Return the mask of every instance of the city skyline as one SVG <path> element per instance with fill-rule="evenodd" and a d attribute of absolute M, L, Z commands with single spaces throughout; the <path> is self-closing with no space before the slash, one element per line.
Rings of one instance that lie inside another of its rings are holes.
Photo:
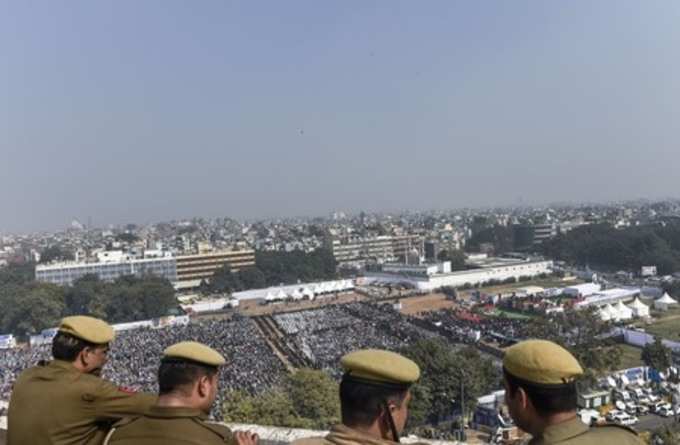
<path fill-rule="evenodd" d="M 3 208 L 0 231 L 17 233 L 62 228 L 74 218 L 97 225 L 156 222 L 202 216 L 230 216 L 240 219 L 326 215 L 336 209 L 351 212 L 475 208 L 550 203 L 672 197 L 680 183 L 674 170 L 680 158 L 675 120 L 680 102 L 679 63 L 675 57 L 680 5 L 662 2 L 577 2 L 553 5 L 530 1 L 515 4 L 452 2 L 331 3 L 297 2 L 292 5 L 206 2 L 199 8 L 176 2 L 146 2 L 137 5 L 73 3 L 71 9 L 48 3 L 9 3 L 0 7 L 0 46 L 7 69 L 0 73 L 0 204 Z"/>

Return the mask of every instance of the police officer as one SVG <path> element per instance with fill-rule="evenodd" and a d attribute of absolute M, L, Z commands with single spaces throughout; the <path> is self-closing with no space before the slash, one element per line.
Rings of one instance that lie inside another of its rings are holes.
<path fill-rule="evenodd" d="M 62 319 L 52 343 L 52 354 L 55 360 L 28 369 L 21 373 L 14 385 L 8 411 L 8 445 L 20 445 L 101 444 L 112 423 L 127 416 L 139 414 L 149 408 L 155 401 L 156 397 L 149 394 L 136 394 L 132 391 L 121 388 L 99 377 L 106 362 L 110 343 L 114 337 L 113 328 L 102 320 L 85 316 L 73 316 Z"/>
<path fill-rule="evenodd" d="M 399 435 L 403 430 L 407 419 L 408 407 L 411 397 L 409 389 L 413 383 L 417 381 L 420 375 L 420 370 L 416 363 L 398 354 L 388 351 L 368 349 L 352 352 L 342 357 L 341 364 L 345 371 L 340 384 L 340 399 L 342 423 L 332 427 L 329 434 L 324 437 L 301 439 L 293 442 L 294 445 L 314 445 L 393 444 L 399 441 Z"/>
<path fill-rule="evenodd" d="M 577 360 L 566 350 L 557 344 L 543 340 L 528 340 L 517 344 L 507 349 L 503 361 L 503 368 L 505 392 L 505 401 L 508 406 L 509 412 L 516 425 L 533 436 L 530 445 L 549 445 L 553 444 L 578 445 L 601 445 L 607 443 L 615 443 L 619 445 L 639 445 L 643 443 L 634 430 L 618 425 L 610 425 L 590 427 L 584 424 L 577 415 L 577 400 L 576 379 L 583 374 L 583 370 Z"/>
<path fill-rule="evenodd" d="M 104 445 L 132 445 L 191 444 L 214 445 L 226 443 L 244 445 L 257 445 L 257 436 L 248 432 L 237 432 L 233 434 L 226 426 L 205 422 L 218 392 L 218 368 L 226 362 L 223 356 L 208 346 L 196 342 L 188 341 L 170 346 L 164 351 L 158 373 L 159 395 L 157 404 L 142 416 L 119 421 L 107 436 Z"/>

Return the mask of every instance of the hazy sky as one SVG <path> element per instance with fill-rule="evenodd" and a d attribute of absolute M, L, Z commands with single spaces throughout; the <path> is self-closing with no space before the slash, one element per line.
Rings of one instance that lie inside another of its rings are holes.
<path fill-rule="evenodd" d="M 193 216 L 259 217 L 263 216 L 324 215 L 333 210 L 370 210 L 447 208 L 562 200 L 597 200 L 680 195 L 680 1 L 366 1 L 94 1 L 45 2 L 0 0 L 0 230 L 23 231 L 64 227 L 75 217 L 98 224 L 154 221 Z"/>

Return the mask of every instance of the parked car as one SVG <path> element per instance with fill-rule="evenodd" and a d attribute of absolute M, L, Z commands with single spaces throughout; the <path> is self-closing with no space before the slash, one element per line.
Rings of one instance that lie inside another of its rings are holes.
<path fill-rule="evenodd" d="M 629 414 L 629 415 L 633 415 L 637 414 L 637 406 L 635 403 L 631 402 L 627 402 L 625 405 L 625 412 Z"/>
<path fill-rule="evenodd" d="M 623 389 L 616 389 L 618 390 L 614 390 L 614 399 L 616 400 L 620 400 L 624 402 L 627 402 L 631 400 L 631 398 L 629 392 Z"/>
<path fill-rule="evenodd" d="M 620 425 L 629 426 L 636 424 L 638 422 L 638 418 L 634 416 L 630 416 L 629 414 L 625 413 L 621 413 L 613 417 L 613 422 L 620 424 Z"/>
<path fill-rule="evenodd" d="M 621 415 L 624 414 L 623 412 L 615 409 L 608 412 L 605 417 L 606 420 L 612 422 L 616 417 Z"/>
<path fill-rule="evenodd" d="M 669 403 L 663 402 L 656 402 L 658 403 L 654 403 L 651 407 L 651 411 L 656 414 L 659 414 L 662 409 L 666 409 L 667 410 L 672 409 L 671 405 Z"/>
<path fill-rule="evenodd" d="M 659 415 L 663 417 L 670 417 L 675 415 L 675 411 L 670 407 L 666 406 L 662 406 L 657 413 Z"/>
<path fill-rule="evenodd" d="M 636 406 L 637 410 L 636 414 L 639 415 L 645 415 L 649 413 L 649 409 L 646 405 L 642 404 L 640 404 Z"/>

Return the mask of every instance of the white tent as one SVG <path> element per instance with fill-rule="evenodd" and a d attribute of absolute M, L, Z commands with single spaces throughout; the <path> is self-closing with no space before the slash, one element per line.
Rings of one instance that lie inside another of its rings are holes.
<path fill-rule="evenodd" d="M 325 292 L 324 286 L 322 284 L 318 284 L 313 287 L 313 291 L 315 295 L 319 295 Z"/>
<path fill-rule="evenodd" d="M 275 298 L 279 300 L 283 300 L 287 298 L 287 296 L 285 292 L 282 291 L 284 290 L 279 289 L 275 294 Z"/>
<path fill-rule="evenodd" d="M 607 309 L 605 305 L 598 310 L 598 314 L 601 320 L 604 321 L 609 321 L 611 318 L 611 314 Z"/>
<path fill-rule="evenodd" d="M 619 320 L 628 320 L 633 318 L 633 310 L 628 307 L 624 305 L 622 301 L 620 301 L 616 304 L 615 308 L 617 311 L 619 315 Z"/>
<path fill-rule="evenodd" d="M 633 302 L 627 306 L 632 310 L 635 317 L 649 317 L 649 307 L 640 301 L 637 297 Z"/>
<path fill-rule="evenodd" d="M 602 310 L 606 312 L 609 316 L 609 320 L 614 321 L 618 321 L 620 317 L 618 311 L 610 304 L 606 304 Z"/>
<path fill-rule="evenodd" d="M 315 295 L 313 290 L 312 289 L 308 287 L 304 287 L 303 289 L 302 287 L 301 293 L 302 295 L 307 297 L 311 300 L 313 300 Z"/>
<path fill-rule="evenodd" d="M 667 294 L 669 293 L 664 293 L 664 295 L 659 299 L 654 302 L 654 305 L 655 309 L 664 310 L 662 311 L 668 310 L 671 305 L 677 304 L 677 301 L 676 301 Z"/>
<path fill-rule="evenodd" d="M 265 296 L 265 301 L 273 301 L 277 299 L 275 295 L 270 292 L 267 292 Z"/>
<path fill-rule="evenodd" d="M 295 300 L 299 300 L 303 298 L 303 294 L 301 293 L 299 289 L 296 288 L 291 292 L 289 294 L 290 297 Z"/>

